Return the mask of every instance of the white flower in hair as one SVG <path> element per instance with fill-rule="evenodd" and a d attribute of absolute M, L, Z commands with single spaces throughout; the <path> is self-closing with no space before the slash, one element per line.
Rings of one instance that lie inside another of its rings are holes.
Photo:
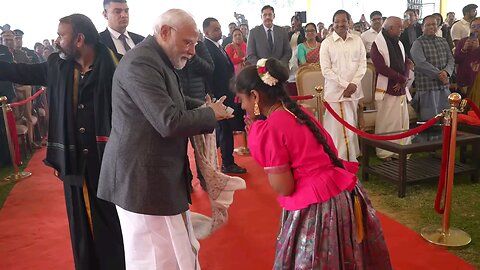
<path fill-rule="evenodd" d="M 278 79 L 274 78 L 268 71 L 266 67 L 267 58 L 262 58 L 257 61 L 257 66 L 256 64 L 257 70 L 257 72 L 262 81 L 266 84 L 270 86 L 274 86 L 278 83 Z"/>

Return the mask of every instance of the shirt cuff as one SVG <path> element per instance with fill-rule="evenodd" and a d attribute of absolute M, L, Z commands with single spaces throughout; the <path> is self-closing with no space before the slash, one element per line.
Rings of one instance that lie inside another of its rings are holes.
<path fill-rule="evenodd" d="M 290 170 L 291 170 L 290 165 L 289 164 L 285 164 L 283 165 L 268 167 L 264 167 L 265 172 L 269 174 L 279 174 L 284 173 Z"/>

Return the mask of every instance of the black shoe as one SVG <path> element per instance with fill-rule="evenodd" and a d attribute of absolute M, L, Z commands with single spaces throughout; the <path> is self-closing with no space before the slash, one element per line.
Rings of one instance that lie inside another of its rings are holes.
<path fill-rule="evenodd" d="M 35 142 L 32 142 L 31 148 L 32 146 L 32 148 L 37 150 L 42 148 L 43 147 L 39 144 Z"/>
<path fill-rule="evenodd" d="M 243 174 L 247 172 L 247 170 L 246 169 L 241 167 L 234 163 L 234 164 L 227 166 L 223 166 L 223 164 L 221 169 L 222 173 L 237 174 Z"/>

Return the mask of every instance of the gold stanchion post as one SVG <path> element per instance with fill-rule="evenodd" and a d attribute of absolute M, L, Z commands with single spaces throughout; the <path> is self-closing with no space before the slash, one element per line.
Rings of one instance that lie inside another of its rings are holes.
<path fill-rule="evenodd" d="M 322 96 L 324 88 L 323 86 L 319 85 L 315 87 L 315 91 L 317 92 L 316 98 L 317 112 L 317 119 L 319 122 L 319 123 L 323 124 L 323 107 L 321 101 L 322 103 Z"/>
<path fill-rule="evenodd" d="M 238 147 L 234 149 L 234 152 L 239 155 L 250 155 L 250 151 L 248 147 L 247 134 L 247 132 L 245 131 L 243 132 L 242 132 L 244 139 L 245 145 L 243 146 Z"/>
<path fill-rule="evenodd" d="M 421 234 L 423 238 L 432 243 L 437 245 L 453 247 L 459 247 L 467 245 L 471 242 L 471 238 L 469 234 L 457 228 L 450 227 L 450 218 L 452 197 L 454 174 L 456 141 L 457 125 L 457 115 L 459 110 L 458 108 L 462 100 L 460 94 L 456 93 L 449 94 L 449 101 L 451 105 L 449 112 L 451 124 L 451 134 L 450 145 L 448 155 L 447 176 L 445 190 L 445 204 L 443 218 L 441 227 L 434 225 L 432 225 L 422 229 Z"/>
<path fill-rule="evenodd" d="M 8 125 L 7 112 L 11 111 L 10 107 L 7 103 L 8 99 L 4 96 L 0 96 L 0 102 L 2 109 L 7 140 L 10 154 L 10 156 L 13 168 L 13 174 L 9 175 L 2 180 L 2 182 L 15 182 L 15 181 L 29 177 L 32 175 L 30 172 L 20 172 L 18 167 L 16 163 L 14 148 L 11 138 L 10 131 Z"/>

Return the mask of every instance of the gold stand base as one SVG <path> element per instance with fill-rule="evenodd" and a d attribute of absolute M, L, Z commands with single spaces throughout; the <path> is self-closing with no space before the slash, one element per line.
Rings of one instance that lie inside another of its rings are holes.
<path fill-rule="evenodd" d="M 437 225 L 433 225 L 426 227 L 421 230 L 421 236 L 426 240 L 431 243 L 442 246 L 453 247 L 459 247 L 468 245 L 471 242 L 471 238 L 469 234 L 459 229 L 455 228 L 450 228 L 448 233 L 444 233 L 442 228 Z"/>
<path fill-rule="evenodd" d="M 12 174 L 8 176 L 3 179 L 3 182 L 14 182 L 18 180 L 24 179 L 29 177 L 33 174 L 32 173 L 23 171 L 25 172 L 20 172 Z"/>
<path fill-rule="evenodd" d="M 250 150 L 246 147 L 242 146 L 242 147 L 235 148 L 234 151 L 236 154 L 244 156 L 242 155 L 250 155 Z"/>

